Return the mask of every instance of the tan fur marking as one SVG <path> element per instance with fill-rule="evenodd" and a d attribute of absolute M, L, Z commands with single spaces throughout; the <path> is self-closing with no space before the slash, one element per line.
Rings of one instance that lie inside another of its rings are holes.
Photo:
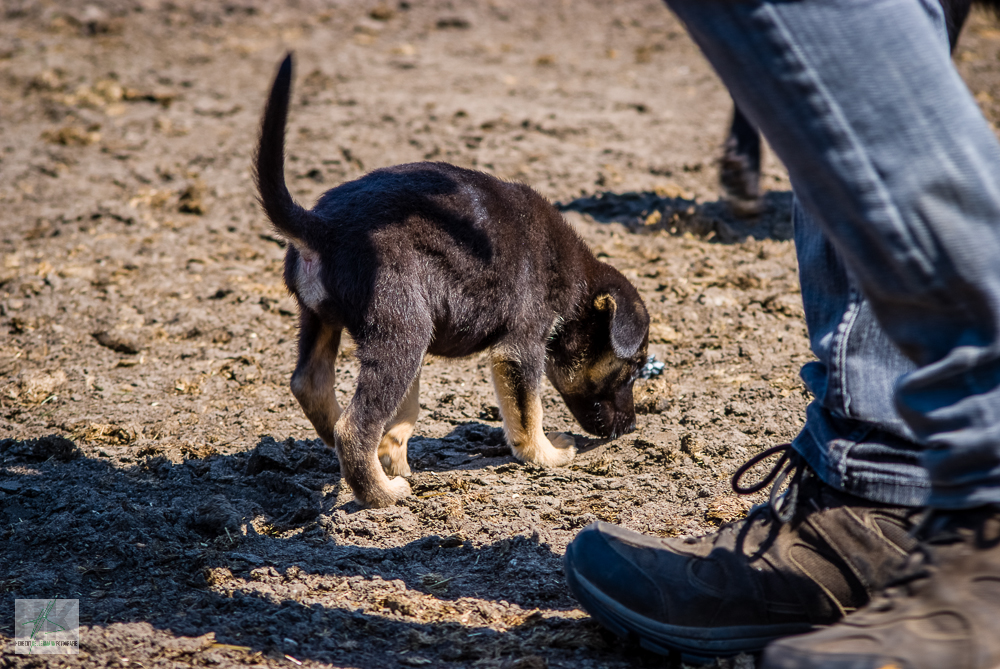
<path fill-rule="evenodd" d="M 581 361 L 572 368 L 557 368 L 551 369 L 560 388 L 563 392 L 576 393 L 582 393 L 587 388 L 602 385 L 606 379 L 621 371 L 622 361 L 611 352 L 606 352 L 594 361 Z"/>
<path fill-rule="evenodd" d="M 596 360 L 586 366 L 584 374 L 588 381 L 595 384 L 599 384 L 605 381 L 609 377 L 614 375 L 621 369 L 622 363 L 620 359 L 615 356 L 613 352 L 605 352 Z"/>
<path fill-rule="evenodd" d="M 415 423 L 419 413 L 419 370 L 393 419 L 387 426 L 383 437 L 378 448 L 378 454 L 379 460 L 388 475 L 408 477 L 412 474 L 407 461 L 407 448 L 408 440 L 413 434 Z"/>
<path fill-rule="evenodd" d="M 324 325 L 318 336 L 306 365 L 296 370 L 291 381 L 291 389 L 307 417 L 314 426 L 322 440 L 331 448 L 335 445 L 333 426 L 340 418 L 342 411 L 335 394 L 335 367 L 339 344 L 339 331 Z"/>
<path fill-rule="evenodd" d="M 609 294 L 605 293 L 597 296 L 594 301 L 594 307 L 599 310 L 603 311 L 608 310 L 613 312 L 617 309 L 617 305 L 613 297 Z"/>
<path fill-rule="evenodd" d="M 571 436 L 559 433 L 545 434 L 542 427 L 542 411 L 541 398 L 536 389 L 531 389 L 526 409 L 523 416 L 519 408 L 512 380 L 507 375 L 507 365 L 505 361 L 494 358 L 492 368 L 494 386 L 502 419 L 506 438 L 514 454 L 518 459 L 548 467 L 566 465 L 575 455 L 574 441 Z M 560 446 L 552 445 L 551 436 Z"/>

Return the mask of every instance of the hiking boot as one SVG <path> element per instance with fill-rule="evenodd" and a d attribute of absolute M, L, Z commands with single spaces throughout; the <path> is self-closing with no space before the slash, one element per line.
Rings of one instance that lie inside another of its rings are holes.
<path fill-rule="evenodd" d="M 780 640 L 765 649 L 763 669 L 789 669 L 793 667 L 833 669 L 991 669 L 1000 665 L 1000 512 L 992 508 L 953 513 L 940 517 L 939 529 L 930 532 L 929 537 L 911 556 L 900 577 L 895 579 L 864 608 L 831 627 L 808 635 Z"/>
<path fill-rule="evenodd" d="M 672 649 L 699 659 L 758 651 L 775 638 L 801 633 L 835 622 L 868 602 L 873 593 L 897 571 L 918 542 L 908 534 L 920 510 L 875 503 L 841 492 L 820 481 L 789 446 L 770 449 L 744 465 L 732 480 L 737 493 L 761 489 L 777 477 L 769 504 L 754 508 L 746 518 L 701 538 L 662 538 L 642 535 L 601 521 L 586 527 L 567 548 L 564 561 L 569 587 L 582 606 L 603 625 L 622 637 L 636 638 L 646 649 L 665 654 Z M 741 476 L 761 459 L 783 450 L 785 454 L 767 477 L 753 488 L 739 486 Z M 788 475 L 792 477 L 784 497 L 777 498 L 775 493 Z"/>

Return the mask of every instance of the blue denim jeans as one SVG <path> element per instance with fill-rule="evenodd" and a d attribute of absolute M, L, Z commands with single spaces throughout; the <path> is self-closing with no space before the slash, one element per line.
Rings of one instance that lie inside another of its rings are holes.
<path fill-rule="evenodd" d="M 943 14 L 936 0 L 665 0 L 684 23 L 747 116 L 757 124 L 788 169 L 796 196 L 795 231 L 803 296 L 812 347 L 819 360 L 803 367 L 802 376 L 816 397 L 794 446 L 827 483 L 870 499 L 900 504 L 964 509 L 1000 501 L 1000 145 L 950 61 Z"/>

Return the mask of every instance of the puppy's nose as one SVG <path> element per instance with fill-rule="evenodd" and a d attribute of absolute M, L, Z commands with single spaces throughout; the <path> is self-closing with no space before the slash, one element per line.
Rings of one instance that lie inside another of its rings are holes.
<path fill-rule="evenodd" d="M 615 439 L 630 433 L 636 429 L 636 422 L 634 418 L 624 427 L 613 429 L 610 435 L 610 438 Z"/>

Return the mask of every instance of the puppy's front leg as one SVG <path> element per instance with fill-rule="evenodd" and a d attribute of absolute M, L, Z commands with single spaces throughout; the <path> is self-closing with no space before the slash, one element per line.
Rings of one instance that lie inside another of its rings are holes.
<path fill-rule="evenodd" d="M 492 375 L 507 441 L 518 459 L 548 467 L 566 465 L 576 454 L 573 437 L 555 432 L 545 435 L 542 426 L 542 409 L 539 391 L 540 374 L 526 374 L 524 366 L 518 362 L 494 357 L 492 364 Z"/>
<path fill-rule="evenodd" d="M 388 476 L 399 476 L 408 477 L 412 474 L 407 461 L 407 449 L 408 439 L 412 436 L 415 423 L 419 413 L 419 370 L 402 402 L 396 412 L 395 416 L 386 429 L 378 448 L 378 457 Z"/>

